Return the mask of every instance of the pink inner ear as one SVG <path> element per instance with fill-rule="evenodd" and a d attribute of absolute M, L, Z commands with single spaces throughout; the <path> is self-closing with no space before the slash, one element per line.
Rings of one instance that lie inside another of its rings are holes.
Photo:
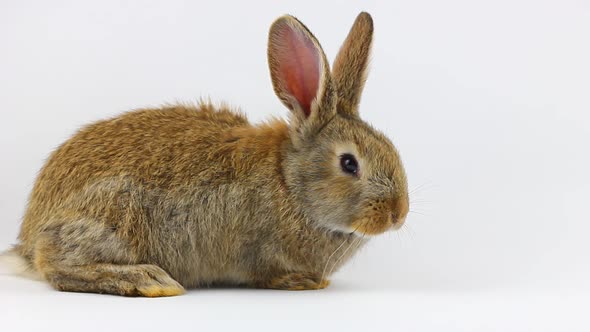
<path fill-rule="evenodd" d="M 282 81 L 287 90 L 286 92 L 294 97 L 302 108 L 307 118 L 311 112 L 310 106 L 317 94 L 320 77 L 320 56 L 316 47 L 310 38 L 300 31 L 298 31 L 287 24 L 283 24 L 280 28 L 278 32 L 279 37 L 277 41 L 278 46 L 275 53 L 276 59 L 279 65 L 278 79 Z"/>

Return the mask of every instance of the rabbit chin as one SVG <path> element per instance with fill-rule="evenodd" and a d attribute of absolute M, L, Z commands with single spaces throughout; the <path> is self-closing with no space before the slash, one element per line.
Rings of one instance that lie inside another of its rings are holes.
<path fill-rule="evenodd" d="M 331 224 L 326 228 L 333 232 L 339 233 L 356 236 L 359 237 L 364 237 L 369 238 L 375 236 L 379 234 L 366 234 L 359 231 L 353 227 L 352 226 L 336 224 Z"/>

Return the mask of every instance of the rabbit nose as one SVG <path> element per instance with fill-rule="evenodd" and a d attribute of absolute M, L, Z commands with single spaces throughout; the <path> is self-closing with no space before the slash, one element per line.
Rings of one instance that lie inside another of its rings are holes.
<path fill-rule="evenodd" d="M 405 221 L 407 215 L 409 210 L 409 205 L 408 201 L 407 196 L 397 197 L 393 202 L 393 212 L 391 216 L 393 225 L 395 229 L 397 229 L 402 226 Z"/>

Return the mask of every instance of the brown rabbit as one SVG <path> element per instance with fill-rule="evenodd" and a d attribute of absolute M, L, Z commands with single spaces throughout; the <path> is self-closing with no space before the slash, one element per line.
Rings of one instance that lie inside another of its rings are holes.
<path fill-rule="evenodd" d="M 386 137 L 359 118 L 358 105 L 366 76 L 373 31 L 371 15 L 362 12 L 357 18 L 335 61 L 332 73 L 320 44 L 305 26 L 292 16 L 282 16 L 271 25 L 268 43 L 268 58 L 274 91 L 291 112 L 290 122 L 275 120 L 252 126 L 244 116 L 225 107 L 216 108 L 208 103 L 192 106 L 183 105 L 133 111 L 83 128 L 54 152 L 41 170 L 31 195 L 17 244 L 11 253 L 22 258 L 30 269 L 58 290 L 152 297 L 183 294 L 185 287 L 225 285 L 294 290 L 319 289 L 328 286 L 327 277 L 353 255 L 367 238 L 401 226 L 408 212 L 407 182 L 401 161 L 393 145 Z"/>

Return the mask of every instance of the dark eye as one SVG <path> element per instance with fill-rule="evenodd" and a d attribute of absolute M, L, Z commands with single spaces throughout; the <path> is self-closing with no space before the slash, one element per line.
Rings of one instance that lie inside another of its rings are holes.
<path fill-rule="evenodd" d="M 344 154 L 340 156 L 340 164 L 343 171 L 350 174 L 356 175 L 358 171 L 358 163 L 356 159 L 353 155 L 349 154 Z"/>

